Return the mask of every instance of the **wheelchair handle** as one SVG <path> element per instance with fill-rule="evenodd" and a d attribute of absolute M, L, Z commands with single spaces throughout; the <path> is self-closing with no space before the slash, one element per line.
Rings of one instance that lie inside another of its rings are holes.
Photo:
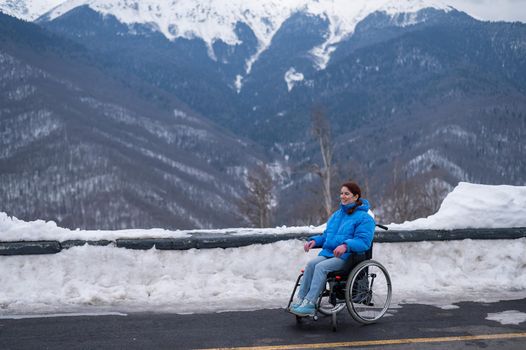
<path fill-rule="evenodd" d="M 376 224 L 376 226 L 384 230 L 388 230 L 388 227 L 384 225 L 380 224 Z"/>

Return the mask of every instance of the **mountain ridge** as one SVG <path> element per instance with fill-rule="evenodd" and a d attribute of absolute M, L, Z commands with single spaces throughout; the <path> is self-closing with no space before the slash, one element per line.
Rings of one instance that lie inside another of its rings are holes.
<path fill-rule="evenodd" d="M 265 159 L 257 146 L 204 119 L 172 96 L 150 88 L 150 93 L 158 95 L 163 104 L 153 104 L 135 91 L 108 77 L 95 66 L 89 66 L 89 59 L 77 60 L 79 48 L 31 23 L 21 22 L 0 13 L 0 40 L 3 44 L 0 50 L 0 83 L 2 87 L 0 117 L 0 174 L 2 210 L 21 218 L 38 218 L 55 221 L 70 228 L 101 228 L 112 229 L 132 227 L 210 228 L 219 226 L 228 227 L 245 220 L 235 215 L 238 201 L 244 190 L 244 173 L 246 168 Z M 34 46 L 31 38 L 40 44 Z"/>

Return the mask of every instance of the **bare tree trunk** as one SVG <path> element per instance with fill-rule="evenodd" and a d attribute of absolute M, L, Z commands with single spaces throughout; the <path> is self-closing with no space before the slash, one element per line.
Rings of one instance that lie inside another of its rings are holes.
<path fill-rule="evenodd" d="M 312 131 L 319 144 L 323 164 L 321 168 L 317 165 L 314 165 L 312 169 L 320 178 L 322 182 L 322 196 L 323 198 L 322 203 L 325 214 L 327 218 L 332 214 L 332 208 L 331 179 L 333 175 L 333 164 L 332 166 L 333 148 L 330 130 L 330 126 L 324 111 L 319 107 L 315 107 L 312 112 Z"/>
<path fill-rule="evenodd" d="M 247 194 L 242 198 L 238 204 L 241 213 L 246 216 L 247 220 L 253 225 L 257 227 L 269 227 L 271 222 L 271 208 L 273 184 L 272 176 L 266 166 L 262 165 L 258 165 L 258 166 L 249 170 L 247 177 Z"/>

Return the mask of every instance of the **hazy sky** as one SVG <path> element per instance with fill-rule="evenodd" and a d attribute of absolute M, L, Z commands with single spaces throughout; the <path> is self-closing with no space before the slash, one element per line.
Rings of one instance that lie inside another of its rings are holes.
<path fill-rule="evenodd" d="M 476 18 L 484 20 L 494 20 L 517 21 L 526 22 L 526 0 L 449 0 L 445 2 L 460 10 L 464 11 Z"/>

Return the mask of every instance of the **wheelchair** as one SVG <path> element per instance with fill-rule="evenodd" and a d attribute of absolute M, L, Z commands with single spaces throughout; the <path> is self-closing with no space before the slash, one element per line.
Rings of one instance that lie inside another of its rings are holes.
<path fill-rule="evenodd" d="M 314 316 L 301 316 L 295 315 L 298 323 L 304 319 L 310 317 L 317 321 L 320 314 L 331 317 L 332 330 L 337 331 L 337 316 L 339 312 L 346 308 L 354 320 L 362 324 L 370 324 L 379 320 L 387 311 L 391 301 L 392 289 L 391 280 L 387 270 L 383 265 L 372 259 L 372 243 L 370 249 L 361 254 L 352 254 L 341 270 L 330 272 L 327 276 L 326 287 L 321 293 L 316 303 L 316 310 Z M 289 313 L 292 302 L 300 285 L 303 274 L 303 269 L 297 279 L 286 309 Z M 382 228 L 386 226 L 376 225 Z"/>

